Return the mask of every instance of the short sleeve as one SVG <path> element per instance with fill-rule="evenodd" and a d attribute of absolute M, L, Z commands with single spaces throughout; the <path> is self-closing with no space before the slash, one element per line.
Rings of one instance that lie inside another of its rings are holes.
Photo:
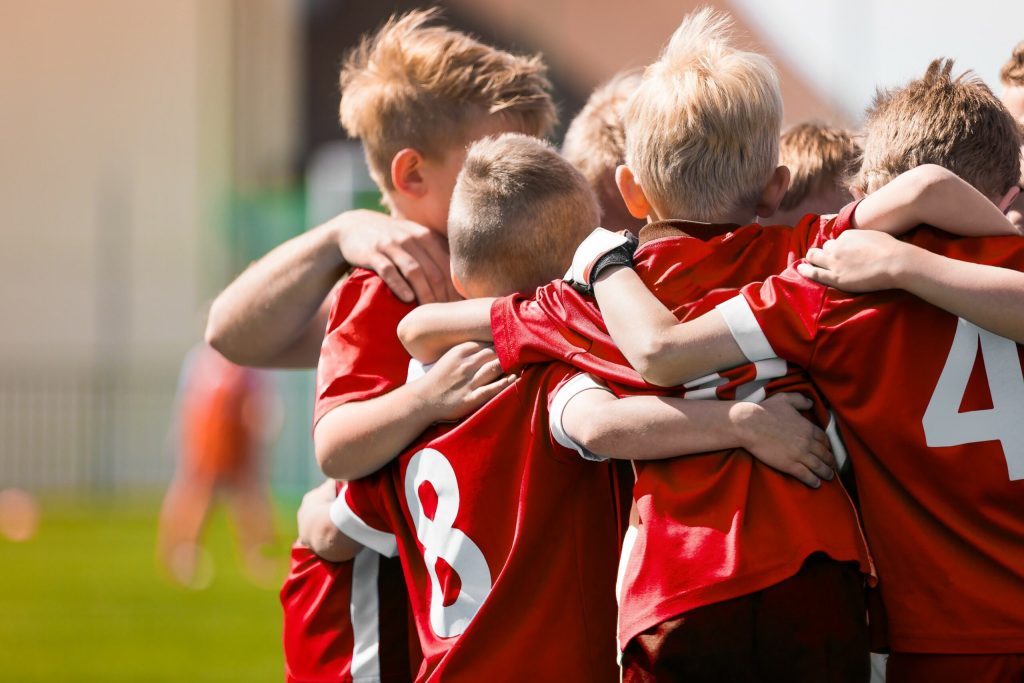
<path fill-rule="evenodd" d="M 386 557 L 393 557 L 397 555 L 397 541 L 387 517 L 378 507 L 375 502 L 381 498 L 375 488 L 388 479 L 384 475 L 379 474 L 345 484 L 330 508 L 330 517 L 335 526 L 348 537 Z"/>
<path fill-rule="evenodd" d="M 555 361 L 563 361 L 579 369 L 609 380 L 644 386 L 639 376 L 629 365 L 610 337 L 595 302 L 579 293 L 564 282 L 557 281 L 538 289 L 532 298 L 519 294 L 497 299 L 491 309 L 491 321 L 496 353 L 505 372 L 517 371 L 527 364 Z"/>
<path fill-rule="evenodd" d="M 855 200 L 842 208 L 836 216 L 822 216 L 818 223 L 817 230 L 808 235 L 808 243 L 802 253 L 798 254 L 798 258 L 802 258 L 810 247 L 821 247 L 826 241 L 834 239 L 847 230 L 851 228 L 851 224 L 855 211 L 861 200 Z"/>
<path fill-rule="evenodd" d="M 779 275 L 770 277 L 762 283 L 753 283 L 744 287 L 739 295 L 720 304 L 716 307 L 725 320 L 734 338 L 748 360 L 754 362 L 778 357 L 805 368 L 810 368 L 818 338 L 818 322 L 825 300 L 826 288 L 799 275 L 793 267 Z"/>
<path fill-rule="evenodd" d="M 559 384 L 549 399 L 549 430 L 554 441 L 565 448 L 576 451 L 583 459 L 600 462 L 608 459 L 590 451 L 573 439 L 564 428 L 562 420 L 564 411 L 570 400 L 586 390 L 601 390 L 612 393 L 608 385 L 599 379 L 588 373 L 578 373 L 567 378 Z"/>
<path fill-rule="evenodd" d="M 366 400 L 388 392 L 405 383 L 411 360 L 397 336 L 398 323 L 415 305 L 400 302 L 376 274 L 358 268 L 340 287 L 332 309 L 322 347 L 317 371 L 314 425 L 331 409 L 346 402 Z"/>

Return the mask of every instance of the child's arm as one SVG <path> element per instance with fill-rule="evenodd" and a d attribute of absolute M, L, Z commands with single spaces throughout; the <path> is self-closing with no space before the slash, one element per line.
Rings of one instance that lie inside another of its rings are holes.
<path fill-rule="evenodd" d="M 299 541 L 323 559 L 332 562 L 343 562 L 351 559 L 362 549 L 361 545 L 341 532 L 330 518 L 330 508 L 336 497 L 336 486 L 334 480 L 328 479 L 324 483 L 305 494 L 297 514 Z"/>
<path fill-rule="evenodd" d="M 902 234 L 919 225 L 926 224 L 960 236 L 991 236 L 1020 234 L 1013 224 L 992 201 L 954 173 L 940 166 L 928 164 L 917 167 L 904 173 L 863 199 L 857 207 L 851 220 L 851 227 L 885 232 L 895 235 Z"/>
<path fill-rule="evenodd" d="M 624 356 L 646 381 L 657 386 L 675 386 L 715 369 L 733 367 L 748 362 L 721 315 L 716 309 L 689 322 L 680 322 L 647 288 L 635 271 L 628 267 L 614 266 L 601 272 L 594 284 L 594 292 L 610 334 Z"/>
<path fill-rule="evenodd" d="M 456 345 L 468 341 L 493 342 L 490 313 L 494 298 L 481 298 L 447 303 L 422 305 L 410 312 L 398 325 L 398 335 L 402 343 L 411 356 L 423 363 L 433 363 L 446 351 Z"/>
<path fill-rule="evenodd" d="M 935 254 L 915 245 L 903 242 L 885 234 L 863 231 L 848 231 L 824 245 L 824 249 L 811 249 L 807 255 L 807 263 L 798 264 L 797 269 L 803 276 L 828 286 L 850 292 L 867 292 L 888 289 L 903 289 L 934 305 L 1003 337 L 1024 344 L 1024 273 L 1008 269 L 962 261 Z"/>
<path fill-rule="evenodd" d="M 817 488 L 823 479 L 832 480 L 835 464 L 825 433 L 797 412 L 811 408 L 811 401 L 800 394 L 778 394 L 761 403 L 691 400 L 676 397 L 634 396 L 619 398 L 595 385 L 592 390 L 584 390 L 572 396 L 561 410 L 560 429 L 576 444 L 599 456 L 618 459 L 650 460 L 743 447 L 766 465 L 797 478 L 808 486 Z"/>
<path fill-rule="evenodd" d="M 356 479 L 374 472 L 397 455 L 427 428 L 436 422 L 461 418 L 485 403 L 515 380 L 514 375 L 504 376 L 493 349 L 479 343 L 466 343 L 451 349 L 422 377 L 372 399 L 341 404 L 323 416 L 314 428 L 314 443 L 316 456 L 324 475 L 338 479 Z"/>
<path fill-rule="evenodd" d="M 316 367 L 329 311 L 328 296 L 339 279 L 351 265 L 375 270 L 401 300 L 427 302 L 451 300 L 457 296 L 450 284 L 447 247 L 444 238 L 422 226 L 370 211 L 350 211 L 342 214 L 322 225 L 284 243 L 250 266 L 217 297 L 211 307 L 206 329 L 207 342 L 231 361 L 244 365 L 279 367 Z"/>

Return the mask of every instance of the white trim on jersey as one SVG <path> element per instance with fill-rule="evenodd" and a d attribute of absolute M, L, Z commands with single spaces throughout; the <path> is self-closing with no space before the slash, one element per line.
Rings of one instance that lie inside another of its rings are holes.
<path fill-rule="evenodd" d="M 395 557 L 397 553 L 397 540 L 394 534 L 376 529 L 366 524 L 349 506 L 343 492 L 335 499 L 330 508 L 330 519 L 338 529 L 357 542 L 377 552 L 386 557 Z"/>
<path fill-rule="evenodd" d="M 380 624 L 378 583 L 380 554 L 368 548 L 364 548 L 355 556 L 353 564 L 350 610 L 353 635 L 353 644 L 351 672 L 354 683 L 380 683 L 380 669 L 379 636 Z"/>
<path fill-rule="evenodd" d="M 634 526 L 630 525 L 625 532 L 621 548 L 617 574 L 615 591 L 617 604 L 621 607 L 623 597 L 622 593 L 625 576 L 629 561 L 638 536 L 638 528 Z M 617 657 L 617 661 L 620 666 L 622 665 L 622 656 L 625 643 L 619 642 L 619 630 L 617 627 L 616 640 L 618 646 Z M 619 613 L 621 618 L 621 610 Z"/>
<path fill-rule="evenodd" d="M 772 359 L 778 357 L 760 327 L 747 301 L 743 295 L 737 295 L 715 307 L 722 315 L 735 340 L 747 359 L 752 362 Z"/>
<path fill-rule="evenodd" d="M 841 473 L 848 459 L 846 448 L 838 429 L 838 424 L 834 412 L 829 409 L 829 422 L 825 432 L 836 461 L 836 470 Z"/>
<path fill-rule="evenodd" d="M 407 372 L 406 384 L 421 378 L 432 368 L 434 364 L 424 364 L 415 359 L 411 359 L 409 365 Z"/>
<path fill-rule="evenodd" d="M 612 393 L 606 384 L 589 373 L 581 373 L 574 376 L 560 387 L 553 398 L 549 412 L 549 429 L 553 438 L 559 445 L 575 451 L 585 460 L 603 462 L 606 458 L 590 451 L 569 436 L 562 423 L 562 418 L 564 410 L 570 400 L 584 391 L 597 389 Z"/>

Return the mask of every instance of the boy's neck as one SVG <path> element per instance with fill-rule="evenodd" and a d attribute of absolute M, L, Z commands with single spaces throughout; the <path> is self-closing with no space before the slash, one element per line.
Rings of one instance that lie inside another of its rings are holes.
<path fill-rule="evenodd" d="M 714 216 L 709 219 L 695 220 L 686 216 L 686 211 L 681 215 L 672 216 L 668 215 L 663 216 L 657 211 L 653 211 L 648 217 L 648 222 L 655 222 L 663 220 L 681 220 L 693 222 L 716 224 L 727 224 L 746 225 L 757 221 L 756 211 L 744 208 L 739 208 L 733 211 Z"/>

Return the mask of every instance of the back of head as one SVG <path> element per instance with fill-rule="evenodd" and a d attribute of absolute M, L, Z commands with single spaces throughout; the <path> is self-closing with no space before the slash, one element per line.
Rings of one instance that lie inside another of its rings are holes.
<path fill-rule="evenodd" d="M 389 169 L 394 155 L 403 148 L 414 148 L 427 156 L 440 156 L 447 147 L 466 142 L 467 127 L 489 114 L 507 117 L 523 132 L 539 136 L 548 135 L 557 119 L 545 67 L 539 56 L 519 56 L 485 45 L 465 34 L 440 26 L 426 25 L 439 14 L 435 9 L 414 11 L 390 19 L 377 33 L 367 37 L 347 56 L 340 74 L 341 93 L 340 120 L 347 133 L 363 142 L 371 175 L 383 189 L 392 189 Z"/>
<path fill-rule="evenodd" d="M 629 100 L 640 84 L 641 74 L 640 70 L 623 71 L 594 90 L 585 105 L 569 125 L 562 147 L 563 156 L 584 175 L 596 194 L 602 211 L 602 223 L 609 228 L 638 228 L 645 222 L 630 216 L 616 186 L 614 176 L 616 168 L 625 162 L 625 141 L 624 116 Z"/>
<path fill-rule="evenodd" d="M 970 71 L 952 78 L 953 60 L 937 59 L 930 64 L 924 76 L 902 87 L 878 91 L 865 119 L 863 161 L 853 185 L 864 192 L 872 192 L 902 173 L 922 164 L 937 164 L 951 170 L 988 197 L 999 197 L 1019 179 L 1021 133 L 1017 123 L 984 82 Z"/>
<path fill-rule="evenodd" d="M 449 214 L 448 231 L 453 273 L 471 296 L 496 296 L 535 288 L 561 276 L 569 268 L 576 246 L 598 224 L 599 212 L 594 194 L 583 176 L 548 144 L 535 138 L 518 134 L 506 134 L 477 141 L 470 149 L 454 190 Z"/>
<path fill-rule="evenodd" d="M 849 193 L 846 187 L 848 177 L 862 150 L 850 131 L 813 122 L 805 122 L 787 129 L 780 138 L 780 163 L 788 167 L 791 173 L 790 186 L 780 205 L 783 211 L 793 210 L 816 196 L 832 194 L 849 198 Z"/>
<path fill-rule="evenodd" d="M 1024 41 L 1020 41 L 1014 48 L 1010 59 L 1005 63 L 1001 69 L 1000 74 L 1001 81 L 1004 86 L 1024 87 Z"/>
<path fill-rule="evenodd" d="M 731 35 L 731 19 L 706 8 L 689 15 L 675 32 L 659 59 L 647 68 L 626 114 L 626 160 L 651 202 L 672 216 L 706 221 L 737 208 L 748 202 L 754 203 L 776 167 L 783 106 L 776 71 L 766 56 L 737 49 Z"/>

